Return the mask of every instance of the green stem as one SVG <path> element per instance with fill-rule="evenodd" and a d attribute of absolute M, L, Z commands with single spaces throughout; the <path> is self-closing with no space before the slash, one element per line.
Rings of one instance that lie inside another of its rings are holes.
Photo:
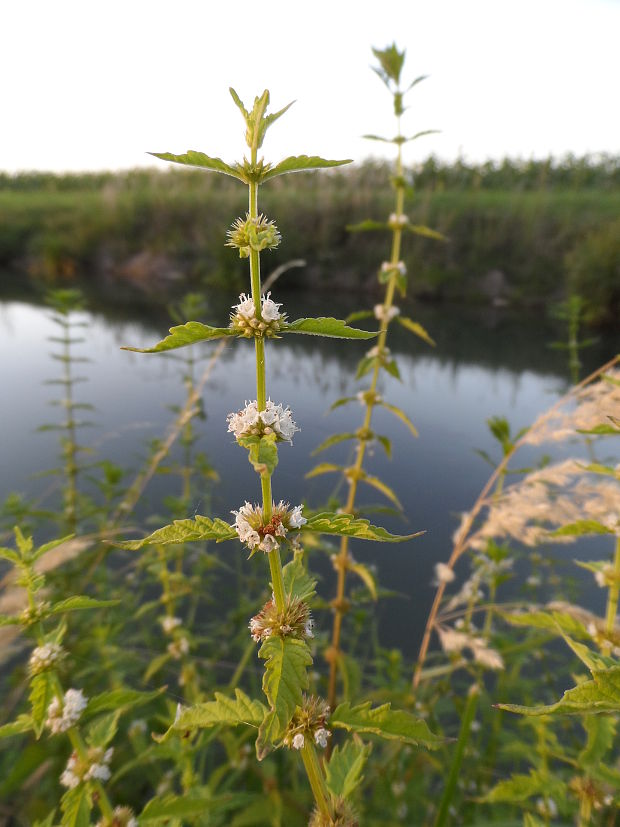
<path fill-rule="evenodd" d="M 304 745 L 301 750 L 301 754 L 304 765 L 317 805 L 323 816 L 331 825 L 332 821 L 332 815 L 329 803 L 329 794 L 325 782 L 322 770 L 318 761 L 314 745 L 306 737 Z"/>
<path fill-rule="evenodd" d="M 473 684 L 470 688 L 463 716 L 457 744 L 437 816 L 434 827 L 443 827 L 447 822 L 450 807 L 456 788 L 465 750 L 469 740 L 473 720 L 476 712 L 480 690 L 478 684 Z"/>
<path fill-rule="evenodd" d="M 609 588 L 606 613 L 606 632 L 609 637 L 613 633 L 620 595 L 620 538 L 617 538 L 614 558 L 613 577 L 613 581 Z M 607 643 L 605 649 L 608 655 L 611 650 L 611 644 Z"/>

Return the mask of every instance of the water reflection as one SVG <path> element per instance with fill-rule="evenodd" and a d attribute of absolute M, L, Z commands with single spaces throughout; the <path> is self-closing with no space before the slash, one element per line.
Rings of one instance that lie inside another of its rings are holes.
<path fill-rule="evenodd" d="M 388 645 L 399 644 L 412 656 L 432 595 L 431 584 L 433 563 L 447 556 L 459 513 L 471 505 L 490 471 L 473 449 L 495 450 L 484 420 L 493 415 L 506 415 L 515 430 L 529 423 L 566 388 L 568 370 L 560 354 L 547 346 L 558 335 L 543 318 L 502 312 L 428 306 L 405 310 L 429 330 L 438 344 L 434 351 L 400 328 L 395 329 L 390 346 L 397 356 L 403 381 L 390 380 L 389 400 L 406 410 L 421 434 L 416 441 L 390 412 L 377 410 L 374 430 L 391 438 L 395 449 L 391 462 L 379 448 L 368 458 L 368 472 L 380 476 L 398 493 L 409 519 L 406 528 L 427 530 L 423 537 L 398 546 L 372 547 L 357 543 L 355 556 L 378 564 L 382 585 L 403 596 L 380 608 L 381 640 Z M 147 346 L 157 340 L 170 324 L 161 311 L 142 317 L 104 307 L 88 314 L 88 343 L 77 346 L 80 355 L 89 356 L 88 382 L 78 386 L 78 399 L 95 405 L 94 424 L 88 435 L 99 459 L 105 457 L 124 466 L 137 466 L 146 454 L 146 442 L 163 435 L 173 418 L 168 408 L 185 398 L 176 360 L 163 356 L 120 352 L 119 345 Z M 318 506 L 337 490 L 340 481 L 333 475 L 306 480 L 304 475 L 315 465 L 311 452 L 329 434 L 359 427 L 362 409 L 356 402 L 328 414 L 329 406 L 337 397 L 351 395 L 365 385 L 354 380 L 355 366 L 368 345 L 290 335 L 267 349 L 268 389 L 273 401 L 289 404 L 301 429 L 292 448 L 283 445 L 274 485 L 274 496 Z M 47 337 L 55 333 L 46 308 L 17 301 L 0 302 L 2 422 L 0 501 L 14 490 L 41 497 L 51 482 L 33 476 L 58 464 L 55 435 L 36 433 L 37 426 L 58 414 L 47 406 L 54 393 L 43 382 L 56 374 Z M 214 369 L 205 394 L 206 421 L 197 425 L 201 436 L 197 449 L 205 452 L 223 479 L 211 496 L 214 513 L 224 518 L 246 498 L 259 497 L 259 489 L 244 453 L 236 448 L 225 426 L 226 415 L 254 396 L 254 353 L 250 341 L 230 342 Z M 350 299 L 332 296 L 327 310 L 324 298 L 293 293 L 281 295 L 290 319 L 303 315 L 347 315 Z M 177 478 L 158 477 L 148 489 L 136 516 L 143 517 L 159 507 Z M 584 354 L 584 371 L 597 366 L 617 351 L 619 342 L 608 339 Z M 351 445 L 343 442 L 321 458 L 343 464 L 350 458 Z M 216 321 L 227 315 L 227 297 L 214 299 L 208 321 Z M 377 493 L 360 487 L 360 503 L 378 504 Z M 382 515 L 379 521 L 398 532 L 404 525 L 397 517 Z M 327 594 L 332 590 L 330 565 L 320 563 Z M 198 496 L 193 509 L 200 511 L 206 499 Z M 208 358 L 215 345 L 205 345 L 203 351 Z"/>

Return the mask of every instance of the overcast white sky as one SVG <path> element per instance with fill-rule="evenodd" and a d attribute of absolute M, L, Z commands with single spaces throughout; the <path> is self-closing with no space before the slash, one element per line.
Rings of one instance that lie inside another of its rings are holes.
<path fill-rule="evenodd" d="M 462 153 L 468 159 L 559 155 L 569 152 L 619 152 L 620 0 L 317 0 L 166 0 L 6 0 L 0 12 L 2 100 L 0 115 L 0 169 L 92 170 L 158 164 L 144 152 L 196 149 L 234 161 L 244 153 L 242 121 L 227 92 L 231 84 L 246 102 L 269 87 L 274 109 L 294 99 L 298 102 L 271 130 L 263 148 L 267 161 L 303 153 L 359 160 L 382 147 L 359 139 L 365 132 L 393 135 L 391 99 L 371 69 L 371 47 L 395 43 L 407 51 L 404 80 L 426 73 L 431 76 L 411 93 L 403 125 L 409 133 L 435 127 L 443 134 L 422 139 L 406 151 L 409 162 L 433 153 L 450 160 Z"/>

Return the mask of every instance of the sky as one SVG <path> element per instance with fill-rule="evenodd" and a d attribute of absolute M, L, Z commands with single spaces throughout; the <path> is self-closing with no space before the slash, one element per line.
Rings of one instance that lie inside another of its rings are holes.
<path fill-rule="evenodd" d="M 292 154 L 317 154 L 333 159 L 391 155 L 394 148 L 362 140 L 363 133 L 394 136 L 391 98 L 372 69 L 372 46 L 383 48 L 393 42 L 406 51 L 404 82 L 423 74 L 430 76 L 410 93 L 402 127 L 407 134 L 434 128 L 442 131 L 408 146 L 404 161 L 414 163 L 433 153 L 441 159 L 479 161 L 509 156 L 523 158 L 620 151 L 618 93 L 620 70 L 620 0 L 264 0 L 147 0 L 9 0 L 0 9 L 2 101 L 0 120 L 0 169 L 11 172 L 33 169 L 60 171 L 121 169 L 160 164 L 147 151 L 182 153 L 191 148 L 232 161 L 244 156 L 243 122 L 228 93 L 231 85 L 248 104 L 267 87 L 275 110 L 295 99 L 295 105 L 270 131 L 263 147 L 266 161 L 275 161 Z"/>

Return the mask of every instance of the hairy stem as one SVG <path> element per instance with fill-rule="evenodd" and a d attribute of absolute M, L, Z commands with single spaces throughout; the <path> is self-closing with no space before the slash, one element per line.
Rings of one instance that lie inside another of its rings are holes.
<path fill-rule="evenodd" d="M 301 754 L 305 769 L 318 807 L 324 817 L 332 824 L 332 816 L 329 801 L 329 795 L 323 775 L 323 772 L 319 763 L 314 745 L 306 738 Z"/>

